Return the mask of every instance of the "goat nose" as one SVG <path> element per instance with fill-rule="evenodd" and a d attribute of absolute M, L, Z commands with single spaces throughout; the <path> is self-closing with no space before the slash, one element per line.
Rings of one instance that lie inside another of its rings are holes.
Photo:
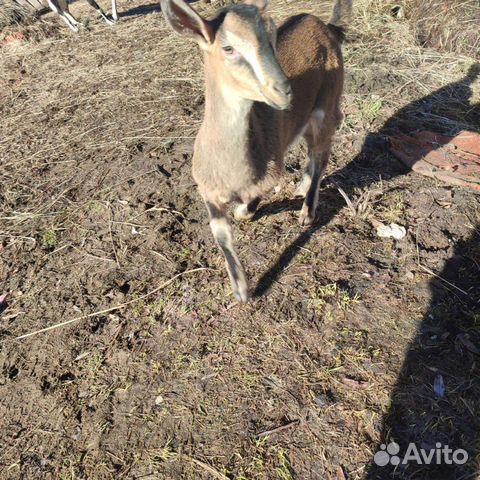
<path fill-rule="evenodd" d="M 274 86 L 274 90 L 283 95 L 287 96 L 291 96 L 292 92 L 292 89 L 290 84 L 287 80 L 283 82 L 279 83 Z"/>

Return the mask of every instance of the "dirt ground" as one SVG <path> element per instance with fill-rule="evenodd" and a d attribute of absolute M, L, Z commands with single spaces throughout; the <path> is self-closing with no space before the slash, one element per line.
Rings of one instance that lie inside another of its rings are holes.
<path fill-rule="evenodd" d="M 344 99 L 345 123 L 336 138 L 332 161 L 321 189 L 318 223 L 306 230 L 297 224 L 299 202 L 291 199 L 306 156 L 303 143 L 292 148 L 281 190 L 264 201 L 253 222 L 234 225 L 237 247 L 246 268 L 254 298 L 247 306 L 234 303 L 223 262 L 210 234 L 207 216 L 190 174 L 192 146 L 203 112 L 203 73 L 197 47 L 170 32 L 156 4 L 120 0 L 121 22 L 110 28 L 82 1 L 70 8 L 88 27 L 75 36 L 52 14 L 24 28 L 24 39 L 0 47 L 0 293 L 8 295 L 0 317 L 0 479 L 229 479 L 242 480 L 377 479 L 480 479 L 480 197 L 467 189 L 447 186 L 407 171 L 388 151 L 387 135 L 426 128 L 448 134 L 464 129 L 480 131 L 480 89 L 475 59 L 457 51 L 433 48 L 419 41 L 407 17 L 392 15 L 390 3 L 358 0 L 345 46 L 347 77 Z M 403 453 L 410 442 L 428 451 L 438 443 L 467 450 L 469 458 L 465 464 L 374 466 L 373 455 L 390 440 L 398 443 Z M 328 18 L 326 2 L 273 0 L 271 9 L 276 20 L 305 10 Z M 377 237 L 377 222 L 403 225 L 408 233 L 402 241 Z M 73 323 L 22 339 L 16 337 L 73 319 Z M 198 2 L 194 6 L 207 15 L 216 5 Z"/>

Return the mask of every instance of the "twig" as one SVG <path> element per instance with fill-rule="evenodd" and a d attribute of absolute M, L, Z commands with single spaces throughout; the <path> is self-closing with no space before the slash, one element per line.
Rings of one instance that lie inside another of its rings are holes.
<path fill-rule="evenodd" d="M 270 435 L 284 430 L 291 427 L 291 426 L 296 425 L 300 423 L 300 419 L 296 419 L 286 424 L 268 431 L 261 432 L 261 433 L 257 435 L 258 438 L 263 437 L 269 436 Z"/>
<path fill-rule="evenodd" d="M 106 261 L 115 263 L 115 260 L 109 258 L 98 256 L 82 250 L 72 245 L 73 249 L 79 253 L 87 256 L 97 260 Z"/>
<path fill-rule="evenodd" d="M 169 285 L 176 279 L 182 276 L 200 271 L 211 270 L 214 269 L 201 267 L 199 268 L 193 269 L 178 273 L 170 279 L 149 292 L 139 297 L 119 305 L 103 310 L 79 316 L 69 320 L 41 329 L 16 337 L 15 340 L 19 340 L 38 334 L 62 327 L 80 320 L 94 317 L 125 308 L 129 305 L 136 303 L 154 294 Z"/>
<path fill-rule="evenodd" d="M 120 268 L 120 264 L 118 256 L 116 247 L 113 239 L 112 224 L 112 219 L 113 221 L 112 215 L 111 206 L 112 205 L 108 204 L 109 220 L 109 228 L 110 238 L 115 258 L 117 266 Z"/>
<path fill-rule="evenodd" d="M 194 464 L 200 467 L 210 474 L 210 478 L 215 478 L 219 480 L 229 480 L 228 477 L 218 471 L 209 465 L 199 460 L 184 453 L 180 453 L 173 451 L 168 451 L 168 458 L 178 460 L 184 459 L 189 461 Z"/>
<path fill-rule="evenodd" d="M 434 272 L 430 269 L 421 264 L 419 264 L 420 268 L 421 268 L 426 272 L 434 276 L 448 285 L 454 288 L 468 297 L 470 296 L 469 294 L 454 284 L 450 282 Z"/>
<path fill-rule="evenodd" d="M 176 264 L 165 255 L 161 253 L 154 250 L 150 250 L 150 252 L 154 254 L 167 261 L 173 265 L 175 265 Z"/>
<path fill-rule="evenodd" d="M 356 209 L 353 203 L 345 192 L 336 182 L 332 180 L 332 182 L 335 186 L 339 192 L 345 200 L 347 205 L 354 215 L 356 215 Z"/>
<path fill-rule="evenodd" d="M 209 465 L 193 457 L 183 454 L 182 454 L 178 456 L 183 456 L 189 460 L 193 463 L 202 468 L 211 475 L 211 476 L 220 480 L 228 480 L 228 477 L 219 472 Z"/>
<path fill-rule="evenodd" d="M 156 211 L 165 212 L 178 215 L 185 219 L 185 215 L 181 212 L 170 208 L 162 207 L 152 207 L 148 209 L 136 216 L 135 218 L 144 214 L 152 211 Z"/>
<path fill-rule="evenodd" d="M 50 256 L 59 252 L 71 246 L 71 244 L 66 244 L 62 246 L 45 255 L 45 257 Z"/>
<path fill-rule="evenodd" d="M 0 237 L 4 237 L 14 239 L 19 239 L 31 241 L 35 244 L 36 244 L 36 242 L 35 238 L 31 237 L 23 236 L 19 236 L 7 234 L 0 234 Z"/>

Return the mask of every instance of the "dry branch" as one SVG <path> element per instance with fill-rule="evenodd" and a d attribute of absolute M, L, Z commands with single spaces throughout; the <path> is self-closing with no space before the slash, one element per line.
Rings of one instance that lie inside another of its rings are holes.
<path fill-rule="evenodd" d="M 180 272 L 154 289 L 145 294 L 127 302 L 99 311 L 79 316 L 69 320 L 41 329 L 16 337 L 15 340 L 20 340 L 65 326 L 83 319 L 91 318 L 124 308 L 147 298 L 161 290 L 170 284 L 176 279 L 185 275 L 201 271 L 212 270 L 212 269 L 203 267 Z"/>

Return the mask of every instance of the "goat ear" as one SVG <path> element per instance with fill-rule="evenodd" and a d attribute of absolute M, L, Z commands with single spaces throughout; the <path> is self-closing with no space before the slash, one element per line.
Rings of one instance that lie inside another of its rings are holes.
<path fill-rule="evenodd" d="M 272 45 L 272 46 L 275 52 L 276 51 L 277 35 L 277 28 L 275 23 L 271 17 L 266 15 L 264 15 L 264 20 L 266 25 L 266 29 Z"/>
<path fill-rule="evenodd" d="M 201 47 L 205 49 L 213 43 L 214 39 L 214 32 L 210 22 L 204 19 L 183 0 L 161 0 L 161 9 L 167 21 L 176 32 L 180 34 L 191 38 L 197 41 Z"/>
<path fill-rule="evenodd" d="M 245 4 L 253 5 L 257 7 L 260 12 L 261 13 L 265 13 L 269 5 L 269 0 L 245 0 Z"/>
<path fill-rule="evenodd" d="M 274 50 L 276 50 L 277 28 L 273 20 L 267 11 L 271 0 L 245 0 L 244 4 L 256 6 L 261 16 L 265 22 L 267 31 Z"/>

